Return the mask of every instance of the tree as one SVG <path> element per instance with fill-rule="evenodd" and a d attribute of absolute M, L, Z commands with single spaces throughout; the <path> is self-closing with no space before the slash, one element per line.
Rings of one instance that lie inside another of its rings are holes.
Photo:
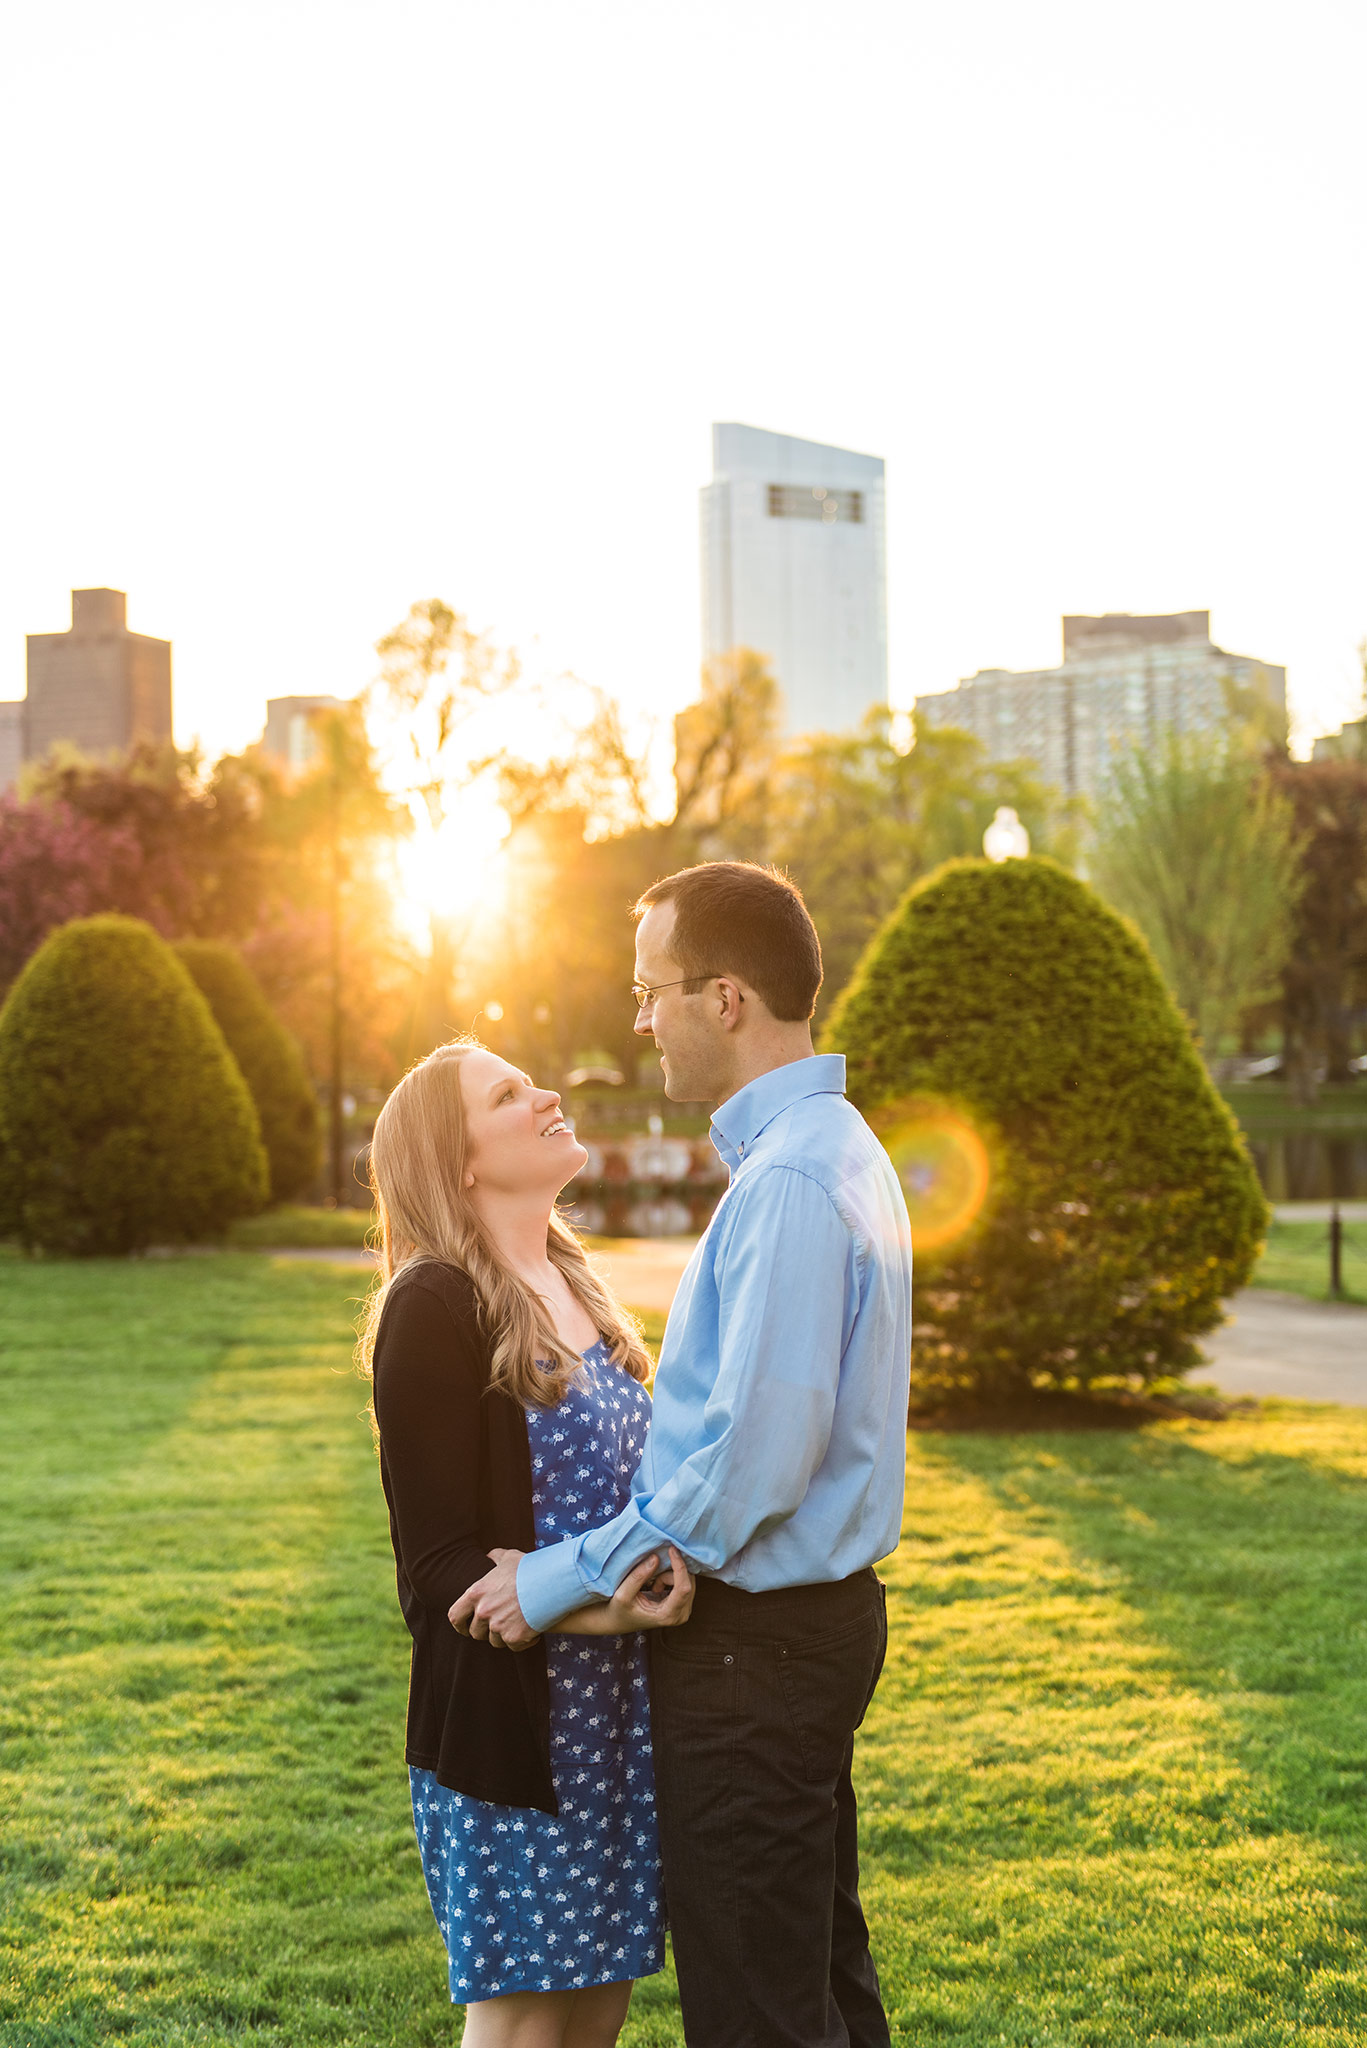
<path fill-rule="evenodd" d="M 179 941 L 174 950 L 206 1000 L 252 1095 L 269 1164 L 271 1203 L 280 1203 L 299 1197 L 308 1187 L 318 1171 L 321 1138 L 318 1106 L 299 1047 L 272 1012 L 259 985 L 236 950 L 224 942 L 192 939 Z"/>
<path fill-rule="evenodd" d="M 1048 860 L 1030 860 L 953 862 L 913 888 L 873 942 L 833 1014 L 823 1043 L 847 1056 L 850 1096 L 882 1132 L 911 1196 L 917 1263 L 913 1322 L 915 1371 L 925 1384 L 993 1393 L 1112 1380 L 1147 1383 L 1199 1361 L 1193 1338 L 1220 1322 L 1222 1298 L 1247 1281 L 1269 1213 L 1236 1123 L 1214 1088 L 1144 942 L 1088 886 Z"/>
<path fill-rule="evenodd" d="M 545 811 L 573 813 L 580 818 L 585 836 L 595 840 L 656 825 L 648 797 L 649 763 L 645 752 L 635 750 L 627 737 L 620 706 L 605 692 L 595 689 L 588 693 L 589 714 L 573 732 L 569 750 L 538 763 L 504 753 L 495 760 L 500 803 L 514 827 Z"/>
<path fill-rule="evenodd" d="M 1075 835 L 1075 811 L 1042 785 L 1030 763 L 989 763 L 977 738 L 953 728 L 919 729 L 910 748 L 895 744 L 892 714 L 876 708 L 853 735 L 808 735 L 790 747 L 772 771 L 765 857 L 786 870 L 799 883 L 822 939 L 825 972 L 823 1008 L 841 991 L 868 942 L 913 881 L 952 857 L 981 853 L 983 832 L 999 805 L 1011 805 L 1026 820 L 1036 851 L 1069 855 Z"/>
<path fill-rule="evenodd" d="M 6 987 L 48 931 L 73 917 L 114 910 L 143 918 L 166 937 L 189 932 L 243 937 L 258 920 L 268 884 L 260 839 L 258 791 L 231 758 L 207 772 L 194 754 L 143 743 L 116 761 L 90 761 L 68 751 L 25 773 L 25 796 L 0 799 L 0 990 Z"/>
<path fill-rule="evenodd" d="M 667 872 L 709 857 L 772 860 L 799 881 L 821 935 L 826 965 L 825 1004 L 841 989 L 866 943 L 914 879 L 951 855 L 976 851 L 997 805 L 1010 803 L 1025 816 L 1040 848 L 1067 854 L 1076 831 L 1075 808 L 1042 786 L 1028 763 L 989 764 L 975 737 L 933 727 L 908 748 L 895 744 L 891 714 L 873 711 L 857 735 L 808 735 L 783 747 L 778 739 L 778 688 L 761 657 L 741 649 L 705 672 L 702 698 L 676 721 L 676 813 L 667 823 L 649 817 L 645 760 L 631 751 L 611 701 L 598 699 L 593 716 L 566 752 L 544 764 L 505 760 L 500 766 L 500 799 L 513 825 L 506 847 L 510 910 L 496 950 L 482 966 L 506 1011 L 500 1046 L 540 1072 L 565 1071 L 589 1045 L 607 1049 L 628 1074 L 642 1055 L 621 996 L 634 971 L 630 905 L 644 888 Z"/>
<path fill-rule="evenodd" d="M 675 824 L 704 835 L 712 852 L 711 839 L 731 857 L 754 857 L 766 831 L 766 779 L 780 748 L 781 694 L 765 657 L 747 648 L 739 648 L 704 665 L 700 698 L 675 719 Z"/>
<path fill-rule="evenodd" d="M 644 800 L 645 763 L 621 764 L 619 726 L 609 745 L 601 746 L 590 728 L 587 745 L 538 768 L 526 762 L 507 762 L 500 775 L 500 799 L 512 825 L 504 849 L 507 912 L 482 971 L 505 1011 L 496 1033 L 497 1048 L 539 1074 L 558 1081 L 590 1049 L 606 1050 L 623 1073 L 631 1076 L 645 1047 L 635 1037 L 630 989 L 634 974 L 634 927 L 629 912 L 639 894 L 661 875 L 698 857 L 697 845 L 685 830 L 648 821 Z"/>
<path fill-rule="evenodd" d="M 348 1078 L 394 1067 L 394 1049 L 386 1035 L 395 1032 L 412 985 L 412 962 L 403 953 L 394 924 L 395 877 L 383 873 L 383 856 L 412 824 L 407 806 L 384 790 L 360 701 L 313 714 L 316 756 L 304 776 L 288 779 L 260 764 L 265 800 L 262 831 L 274 871 L 285 883 L 244 952 L 274 1008 L 304 1044 L 312 1072 L 326 1079 L 329 1104 L 329 1148 L 333 1200 L 349 1196 L 344 1163 L 343 1097 Z"/>
<path fill-rule="evenodd" d="M 515 655 L 499 652 L 487 636 L 476 633 L 464 618 L 438 598 L 414 603 L 405 619 L 375 644 L 381 660 L 381 692 L 388 709 L 399 722 L 410 767 L 408 793 L 422 800 L 435 830 L 442 821 L 452 779 L 454 741 L 481 701 L 511 689 L 520 671 Z"/>
<path fill-rule="evenodd" d="M 227 757 L 208 770 L 195 753 L 143 741 L 116 760 L 91 760 L 67 753 L 39 766 L 25 781 L 28 799 L 39 806 L 60 807 L 105 834 L 112 855 L 105 892 L 97 907 L 115 909 L 146 920 L 165 936 L 181 934 L 241 937 L 254 927 L 268 883 L 259 828 L 259 786 L 237 758 Z"/>
<path fill-rule="evenodd" d="M 147 924 L 116 914 L 71 921 L 50 936 L 21 972 L 0 1014 L 0 1235 L 14 1235 L 26 1248 L 70 1255 L 122 1254 L 154 1243 L 193 1240 L 218 1235 L 237 1217 L 257 1212 L 266 1198 L 269 1177 L 256 1114 L 245 1082 L 204 999 L 172 951 Z"/>
<path fill-rule="evenodd" d="M 1293 808 L 1262 763 L 1218 736 L 1168 733 L 1152 754 L 1135 751 L 1118 759 L 1107 788 L 1094 857 L 1094 877 L 1104 896 L 1139 925 L 1177 999 L 1194 1025 L 1208 1061 L 1215 1064 L 1244 1012 L 1274 994 L 1292 943 L 1293 918 L 1301 886 L 1300 855 Z"/>
<path fill-rule="evenodd" d="M 132 879 L 140 860 L 136 841 L 125 827 L 106 828 L 62 802 L 23 801 L 9 794 L 0 798 L 0 995 L 50 930 L 70 919 L 109 907 L 111 898 L 134 894 Z"/>
<path fill-rule="evenodd" d="M 1367 1020 L 1367 761 L 1333 760 L 1278 763 L 1271 771 L 1274 787 L 1288 807 L 1300 850 L 1299 881 L 1291 943 L 1281 976 L 1280 1001 L 1285 1070 L 1297 1095 L 1311 1100 L 1322 1074 L 1332 1083 L 1350 1080 L 1354 1029 Z"/>
<path fill-rule="evenodd" d="M 487 635 L 476 633 L 464 618 L 438 598 L 414 603 L 405 619 L 375 644 L 381 663 L 377 697 L 399 734 L 398 769 L 404 800 L 413 807 L 415 829 L 429 840 L 428 859 L 433 861 L 452 799 L 492 764 L 460 757 L 457 743 L 484 702 L 508 692 L 517 681 L 520 666 L 512 653 L 500 653 Z M 429 909 L 429 956 L 419 992 L 415 1028 L 418 1050 L 425 1051 L 449 1033 L 456 946 L 455 921 L 434 906 Z"/>

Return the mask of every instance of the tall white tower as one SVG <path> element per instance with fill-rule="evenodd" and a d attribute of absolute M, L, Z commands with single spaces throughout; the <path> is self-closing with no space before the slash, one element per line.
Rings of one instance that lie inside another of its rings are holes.
<path fill-rule="evenodd" d="M 884 463 L 882 459 L 739 424 L 713 424 L 713 480 L 701 492 L 703 647 L 705 660 L 743 646 L 767 656 L 782 692 L 787 733 L 852 730 L 871 706 L 887 704 L 887 668 Z"/>

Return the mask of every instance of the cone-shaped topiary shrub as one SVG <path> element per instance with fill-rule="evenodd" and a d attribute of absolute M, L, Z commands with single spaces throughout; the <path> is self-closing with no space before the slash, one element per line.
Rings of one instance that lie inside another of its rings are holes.
<path fill-rule="evenodd" d="M 0 1013 L 0 1231 L 32 1249 L 71 1255 L 123 1254 L 158 1242 L 200 1240 L 264 1206 L 268 1168 L 249 1091 L 204 999 L 170 947 L 147 925 L 129 917 L 104 915 L 70 922 L 56 930 L 27 962 Z"/>
<path fill-rule="evenodd" d="M 871 944 L 835 1009 L 823 1043 L 847 1056 L 850 1096 L 883 1133 L 908 1190 L 916 1254 L 914 1372 L 923 1385 L 1003 1393 L 1027 1386 L 1084 1385 L 1115 1376 L 1147 1383 L 1198 1362 L 1193 1338 L 1221 1320 L 1221 1299 L 1248 1279 L 1269 1214 L 1236 1123 L 1215 1089 L 1142 939 L 1083 883 L 1049 861 L 952 862 L 912 889 Z"/>
<path fill-rule="evenodd" d="M 318 1170 L 321 1151 L 321 1125 L 317 1102 L 298 1045 L 273 1013 L 259 984 L 235 949 L 220 942 L 192 939 L 179 942 L 174 948 L 209 1005 L 254 1099 L 269 1164 L 271 1203 L 295 1200 L 309 1185 Z"/>

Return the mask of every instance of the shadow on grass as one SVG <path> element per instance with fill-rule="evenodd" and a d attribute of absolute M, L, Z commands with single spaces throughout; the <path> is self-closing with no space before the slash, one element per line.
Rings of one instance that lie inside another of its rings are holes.
<path fill-rule="evenodd" d="M 1136 1431 L 1154 1422 L 1187 1419 L 1213 1421 L 1257 1408 L 1256 1402 L 1228 1399 L 1183 1388 L 1171 1395 L 1155 1393 L 1102 1392 L 1086 1395 L 1074 1392 L 1030 1389 L 1004 1396 L 978 1398 L 960 1397 L 935 1402 L 930 1396 L 918 1405 L 914 1391 L 907 1427 L 914 1433 L 964 1433 L 1015 1434 L 1064 1431 Z"/>
<path fill-rule="evenodd" d="M 1308 1411 L 1303 1426 L 1311 1433 L 1303 1455 L 1258 1446 L 1251 1431 L 1242 1427 L 1070 1434 L 1030 1437 L 961 1436 L 922 1443 L 927 1451 L 987 1484 L 1012 1514 L 1053 1527 L 1075 1559 L 1092 1561 L 1163 1656 L 1175 1681 L 1218 1703 L 1250 1795 L 1236 1825 L 1253 1833 L 1293 1832 L 1367 1849 L 1367 1476 L 1334 1464 L 1331 1411 Z"/>
<path fill-rule="evenodd" d="M 1143 1429 L 917 1435 L 912 1441 L 904 1544 L 888 1565 L 890 1660 L 859 1746 L 867 1894 L 897 2039 L 1044 2048 L 1130 2048 L 1139 2041 L 1230 2048 L 1348 2048 L 1367 2034 L 1367 1637 L 1363 1545 L 1367 1435 L 1359 1417 L 1285 1406 L 1209 1424 L 1181 1420 Z"/>
<path fill-rule="evenodd" d="M 22 1436 L 0 1447 L 0 1535 L 26 1563 L 0 1590 L 0 1795 L 9 1803 L 0 1837 L 0 1943 L 13 1970 L 0 1973 L 0 2041 L 22 2048 L 90 2048 L 115 2037 L 142 2044 L 244 2040 L 288 2048 L 308 2042 L 449 2041 L 452 2032 L 438 1940 L 422 1887 L 401 1757 L 407 1642 L 397 1613 L 382 1497 L 350 1357 L 352 1304 L 344 1275 L 245 1258 L 32 1267 L 16 1333 L 7 1292 L 5 1391 Z"/>

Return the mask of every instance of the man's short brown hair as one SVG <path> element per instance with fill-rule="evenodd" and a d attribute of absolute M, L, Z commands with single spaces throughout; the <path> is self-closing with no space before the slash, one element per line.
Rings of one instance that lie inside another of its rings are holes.
<path fill-rule="evenodd" d="M 746 862 L 716 861 L 685 869 L 656 882 L 641 895 L 634 909 L 639 918 L 654 904 L 674 903 L 675 922 L 668 949 L 681 971 L 699 984 L 715 974 L 730 973 L 756 993 L 776 1019 L 803 1022 L 812 1016 L 823 976 L 820 942 L 800 892 L 791 880 L 776 869 Z"/>

